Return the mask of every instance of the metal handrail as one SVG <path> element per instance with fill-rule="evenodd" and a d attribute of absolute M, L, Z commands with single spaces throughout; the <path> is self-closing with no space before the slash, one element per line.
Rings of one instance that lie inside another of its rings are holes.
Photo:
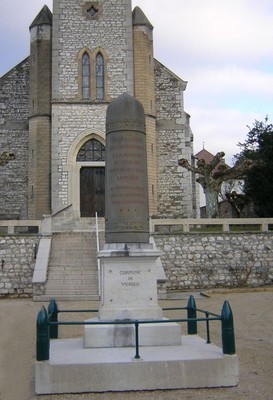
<path fill-rule="evenodd" d="M 101 267 L 100 260 L 97 256 L 98 275 L 98 281 L 99 295 L 101 298 L 103 294 L 102 292 L 101 275 Z M 99 234 L 98 217 L 98 213 L 96 212 L 95 211 L 96 229 L 96 238 L 97 254 L 100 250 L 99 241 Z"/>
<path fill-rule="evenodd" d="M 195 311 L 206 314 L 206 318 L 191 318 L 190 323 L 206 321 L 206 325 L 207 343 L 211 343 L 210 338 L 210 332 L 209 321 L 217 320 L 221 320 L 221 315 L 217 314 L 201 309 L 195 307 Z M 96 309 L 62 310 L 57 309 L 56 311 L 59 315 L 59 313 L 83 313 L 87 312 L 92 313 L 96 313 L 100 310 Z M 189 309 L 189 305 L 186 307 L 163 307 L 162 310 L 165 311 L 176 311 L 187 310 Z M 139 324 L 152 323 L 160 323 L 165 321 L 159 320 L 138 320 Z M 164 322 L 189 322 L 189 318 L 185 319 L 178 319 L 180 320 L 169 319 Z M 53 325 L 73 325 L 73 322 L 69 323 L 50 324 Z M 106 321 L 105 324 L 113 324 L 113 320 L 109 321 Z M 133 319 L 125 323 L 127 324 L 134 323 Z M 88 325 L 89 323 L 84 322 L 76 325 L 82 325 L 80 324 Z M 215 317 L 216 318 L 209 318 L 209 314 Z M 99 323 L 94 322 L 94 325 Z M 190 305 L 190 300 L 189 303 Z"/>
<path fill-rule="evenodd" d="M 207 330 L 207 343 L 210 343 L 209 321 L 221 320 L 222 330 L 222 346 L 224 354 L 235 354 L 235 341 L 232 311 L 227 301 L 224 302 L 221 315 L 219 315 L 200 309 L 196 308 L 194 297 L 191 295 L 189 298 L 187 307 L 166 308 L 165 310 L 187 310 L 187 318 L 164 319 L 156 320 L 121 320 L 99 321 L 58 321 L 58 313 L 63 312 L 97 312 L 97 310 L 59 310 L 55 300 L 51 300 L 47 312 L 44 305 L 38 314 L 37 319 L 37 328 L 36 357 L 37 361 L 44 361 L 49 360 L 49 353 L 50 339 L 58 338 L 58 326 L 75 325 L 135 325 L 135 359 L 140 358 L 139 351 L 139 325 L 144 324 L 162 324 L 172 322 L 188 324 L 188 335 L 197 334 L 197 322 L 205 321 Z M 206 317 L 200 318 L 196 318 L 196 311 L 205 313 Z M 211 317 L 208 315 L 214 315 Z"/>
<path fill-rule="evenodd" d="M 150 323 L 158 324 L 162 324 L 171 322 L 176 323 L 188 322 L 188 318 L 179 319 L 155 320 L 131 320 L 129 321 L 125 320 L 115 321 L 111 320 L 107 321 L 70 321 L 56 322 L 48 321 L 48 326 L 67 326 L 72 325 L 70 326 L 85 325 L 135 325 L 135 354 L 134 358 L 136 359 L 140 358 L 139 353 L 139 325 L 146 324 L 152 324 Z M 209 318 L 198 318 L 192 319 L 197 322 L 206 321 L 207 329 L 207 343 L 210 344 L 210 336 L 208 326 L 208 321 L 212 321 L 221 320 L 221 317 L 217 318 L 215 317 Z"/>

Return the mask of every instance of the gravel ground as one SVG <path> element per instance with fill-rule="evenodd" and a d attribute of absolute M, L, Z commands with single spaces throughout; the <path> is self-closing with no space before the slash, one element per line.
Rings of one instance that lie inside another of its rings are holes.
<path fill-rule="evenodd" d="M 230 388 L 176 390 L 141 392 L 71 394 L 39 396 L 35 395 L 34 388 L 34 377 L 36 316 L 41 307 L 42 303 L 36 303 L 31 300 L 7 299 L 0 299 L 0 321 L 1 325 L 0 342 L 0 400 L 132 400 L 177 400 L 184 399 L 201 400 L 212 399 L 269 400 L 273 399 L 273 336 L 272 332 L 273 322 L 273 289 L 269 288 L 265 291 L 211 293 L 209 298 L 196 298 L 197 307 L 219 313 L 225 300 L 229 301 L 233 311 L 236 337 L 236 347 L 240 365 L 240 381 L 238 387 Z M 59 309 L 77 309 L 96 308 L 99 303 L 81 302 L 58 302 Z M 82 336 L 81 327 L 61 327 L 60 334 L 61 338 Z M 220 324 L 215 322 L 211 324 L 211 341 L 220 346 Z M 186 306 L 186 300 L 175 300 L 161 301 L 160 306 Z M 69 319 L 84 319 L 87 315 L 70 314 Z M 200 324 L 199 332 L 201 336 L 205 337 L 203 324 Z M 169 312 L 166 317 L 175 317 L 174 312 Z"/>

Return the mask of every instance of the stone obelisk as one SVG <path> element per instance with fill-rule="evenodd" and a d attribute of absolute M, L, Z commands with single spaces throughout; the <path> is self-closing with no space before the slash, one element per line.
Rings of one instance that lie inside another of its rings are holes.
<path fill-rule="evenodd" d="M 106 120 L 106 172 L 105 195 L 105 229 L 106 243 L 149 243 L 149 221 L 147 167 L 145 122 L 144 111 L 140 102 L 126 93 L 116 99 L 108 106 Z"/>
<path fill-rule="evenodd" d="M 106 120 L 106 169 L 105 202 L 106 206 L 105 219 L 105 233 L 106 243 L 103 250 L 98 253 L 101 264 L 102 277 L 101 302 L 99 317 L 100 321 L 123 320 L 155 320 L 162 319 L 162 309 L 158 306 L 156 267 L 156 261 L 161 254 L 149 241 L 148 181 L 147 176 L 145 119 L 143 107 L 140 102 L 125 92 L 108 106 Z M 95 327 L 85 326 L 85 347 L 100 347 L 131 346 L 135 344 L 134 326 L 109 324 Z M 175 344 L 181 342 L 181 336 L 180 327 L 176 324 L 164 324 L 160 326 L 146 324 L 141 327 L 141 345 L 152 345 Z"/>

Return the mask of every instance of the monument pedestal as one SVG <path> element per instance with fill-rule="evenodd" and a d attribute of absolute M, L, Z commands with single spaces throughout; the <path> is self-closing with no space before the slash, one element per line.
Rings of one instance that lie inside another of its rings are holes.
<path fill-rule="evenodd" d="M 35 371 L 36 380 L 35 385 L 36 394 L 73 393 L 127 391 L 169 389 L 204 388 L 227 387 L 236 386 L 239 380 L 238 355 L 223 355 L 222 350 L 213 344 L 207 344 L 205 340 L 195 335 L 182 336 L 183 345 L 176 346 L 140 347 L 140 359 L 134 359 L 135 350 L 131 348 L 93 348 L 83 349 L 82 339 L 73 339 L 53 340 L 50 349 L 50 361 L 36 362 Z"/>
<path fill-rule="evenodd" d="M 126 324 L 118 325 L 109 324 L 105 325 L 85 325 L 84 346 L 86 348 L 97 348 L 130 347 L 134 347 L 136 342 L 135 335 L 135 326 Z M 170 346 L 181 345 L 181 328 L 179 324 L 170 322 L 166 322 L 159 324 L 144 324 L 139 326 L 139 346 Z M 85 322 L 91 321 L 93 322 L 97 320 L 92 319 Z"/>
<path fill-rule="evenodd" d="M 157 291 L 156 268 L 156 260 L 162 253 L 154 249 L 152 244 L 146 244 L 106 244 L 104 250 L 99 252 L 98 256 L 101 260 L 102 280 L 102 295 L 101 304 L 98 321 L 111 321 L 115 320 L 128 322 L 132 320 L 132 324 L 112 325 L 114 324 L 100 325 L 85 325 L 84 333 L 84 344 L 86 348 L 91 347 L 114 347 L 135 346 L 135 331 L 134 320 L 162 320 L 162 310 L 158 304 Z M 139 340 L 141 346 L 177 345 L 181 344 L 181 331 L 179 323 L 164 323 L 152 324 L 146 323 L 139 326 Z M 87 320 L 86 322 L 91 321 L 95 322 L 95 320 Z"/>
<path fill-rule="evenodd" d="M 126 244 L 116 243 L 114 244 L 106 244 L 104 250 L 99 252 L 97 257 L 101 260 L 102 278 L 102 293 L 101 306 L 99 312 L 99 317 L 101 320 L 146 319 L 162 319 L 162 310 L 158 305 L 156 275 L 156 260 L 162 254 L 158 250 L 154 250 L 152 244 Z"/>

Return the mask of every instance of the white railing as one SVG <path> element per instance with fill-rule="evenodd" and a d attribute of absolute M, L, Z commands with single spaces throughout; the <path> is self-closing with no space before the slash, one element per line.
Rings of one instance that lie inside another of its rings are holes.
<path fill-rule="evenodd" d="M 41 230 L 42 224 L 41 220 L 0 220 L 0 232 L 9 234 L 24 233 L 41 233 Z"/>
<path fill-rule="evenodd" d="M 184 219 L 179 219 L 164 218 L 160 219 L 150 219 L 150 232 L 153 233 L 164 231 L 160 227 L 165 227 L 164 232 L 169 231 L 169 232 L 178 231 L 186 232 L 205 231 L 210 229 L 217 228 L 217 231 L 228 232 L 236 230 L 247 231 L 258 231 L 265 232 L 273 230 L 273 218 L 250 218 L 208 219 L 207 218 L 201 219 L 190 218 Z M 50 216 L 45 216 L 40 220 L 0 220 L 0 233 L 14 234 L 19 233 L 32 233 L 47 234 L 51 233 Z"/>
<path fill-rule="evenodd" d="M 184 219 L 175 219 L 164 218 L 160 219 L 150 219 L 150 233 L 165 232 L 173 232 L 177 231 L 188 232 L 198 232 L 207 231 L 215 229 L 222 232 L 247 231 L 258 231 L 265 232 L 269 231 L 272 225 L 273 230 L 273 218 L 248 218 L 210 219 L 206 218 L 202 219 L 196 219 L 192 218 Z"/>

